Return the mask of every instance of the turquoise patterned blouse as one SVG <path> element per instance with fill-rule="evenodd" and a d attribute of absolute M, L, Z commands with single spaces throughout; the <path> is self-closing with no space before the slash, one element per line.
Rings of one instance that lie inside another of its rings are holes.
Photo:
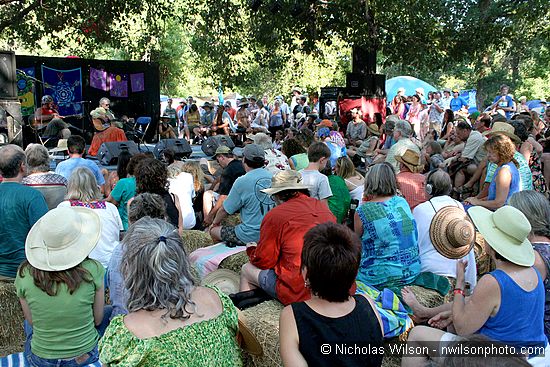
<path fill-rule="evenodd" d="M 362 255 L 357 280 L 379 289 L 388 288 L 397 292 L 404 286 L 413 282 L 421 270 L 417 240 L 418 236 L 416 223 L 406 200 L 397 195 L 384 202 L 366 202 L 360 205 L 357 210 L 358 215 L 363 225 L 362 246 Z"/>

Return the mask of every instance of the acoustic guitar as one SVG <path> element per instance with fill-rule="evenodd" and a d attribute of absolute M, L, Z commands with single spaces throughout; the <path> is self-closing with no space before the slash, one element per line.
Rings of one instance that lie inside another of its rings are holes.
<path fill-rule="evenodd" d="M 93 128 L 99 132 L 101 132 L 105 130 L 111 126 L 111 124 L 110 122 L 106 122 L 101 119 L 97 118 L 92 118 Z"/>
<path fill-rule="evenodd" d="M 39 117 L 35 115 L 33 115 L 29 116 L 29 122 L 32 129 L 36 130 L 40 130 L 46 127 L 51 120 L 56 117 L 63 119 L 68 118 L 73 118 L 82 119 L 84 115 L 80 114 L 74 114 L 72 115 L 61 116 L 55 115 L 46 115 Z"/>

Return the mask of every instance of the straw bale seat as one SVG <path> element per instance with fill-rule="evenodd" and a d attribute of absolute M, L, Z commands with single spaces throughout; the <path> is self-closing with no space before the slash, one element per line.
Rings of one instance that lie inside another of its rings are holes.
<path fill-rule="evenodd" d="M 245 356 L 245 365 L 249 367 L 270 367 L 283 366 L 279 350 L 279 317 L 283 307 L 281 303 L 275 300 L 270 300 L 257 305 L 243 311 L 243 313 L 247 321 L 247 325 L 251 331 L 256 337 L 263 349 L 263 356 Z"/>
<path fill-rule="evenodd" d="M 14 284 L 9 282 L 0 282 L 0 356 L 3 356 L 23 351 L 24 347 L 25 337 L 23 326 L 24 317 L 22 311 L 16 292 Z"/>

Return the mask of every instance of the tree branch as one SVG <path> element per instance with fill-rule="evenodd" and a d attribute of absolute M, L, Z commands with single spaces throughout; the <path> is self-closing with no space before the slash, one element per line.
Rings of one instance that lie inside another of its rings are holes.
<path fill-rule="evenodd" d="M 21 2 L 21 0 L 0 0 L 0 5 L 4 5 L 15 2 Z"/>
<path fill-rule="evenodd" d="M 0 29 L 5 29 L 12 25 L 16 22 L 22 19 L 31 12 L 37 8 L 42 5 L 42 0 L 34 0 L 34 2 L 29 5 L 29 6 L 22 10 L 12 17 L 1 22 L 0 23 Z M 0 0 L 1 1 L 12 1 L 10 0 Z"/>

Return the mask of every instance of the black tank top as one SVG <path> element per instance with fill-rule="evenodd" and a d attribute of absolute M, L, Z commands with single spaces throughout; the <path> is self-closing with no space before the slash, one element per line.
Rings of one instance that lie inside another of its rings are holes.
<path fill-rule="evenodd" d="M 383 354 L 381 350 L 383 346 L 383 338 L 381 329 L 377 318 L 367 299 L 360 295 L 353 295 L 356 302 L 354 310 L 345 316 L 337 318 L 326 317 L 317 313 L 304 302 L 291 304 L 293 310 L 299 337 L 299 350 L 306 360 L 309 366 L 331 367 L 344 366 L 378 367 L 382 365 Z M 374 351 L 375 349 L 381 353 L 366 353 L 367 350 Z M 328 344 L 331 349 L 327 348 L 324 344 Z M 360 352 L 355 346 L 362 348 Z"/>
<path fill-rule="evenodd" d="M 178 227 L 179 221 L 179 213 L 177 208 L 174 202 L 173 196 L 167 191 L 166 191 L 161 195 L 165 202 L 166 212 L 168 219 L 169 222 L 176 227 Z"/>

